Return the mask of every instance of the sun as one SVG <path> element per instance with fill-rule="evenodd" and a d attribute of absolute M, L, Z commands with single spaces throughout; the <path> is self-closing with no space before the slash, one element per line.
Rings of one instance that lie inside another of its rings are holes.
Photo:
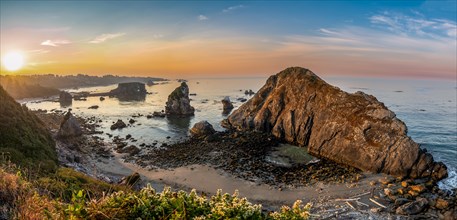
<path fill-rule="evenodd" d="M 24 56 L 19 52 L 8 52 L 2 59 L 2 63 L 7 70 L 11 71 L 15 71 L 20 69 L 24 64 Z"/>

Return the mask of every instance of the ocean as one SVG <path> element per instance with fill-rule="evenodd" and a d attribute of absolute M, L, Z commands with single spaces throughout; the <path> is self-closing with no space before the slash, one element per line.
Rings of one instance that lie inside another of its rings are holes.
<path fill-rule="evenodd" d="M 164 110 L 165 103 L 169 94 L 178 86 L 180 82 L 175 81 L 146 87 L 149 93 L 143 101 L 120 101 L 116 98 L 105 97 L 105 101 L 100 101 L 99 97 L 88 97 L 86 101 L 73 101 L 71 108 L 76 115 L 89 118 L 94 116 L 101 121 L 99 130 L 104 132 L 100 137 L 108 139 L 107 134 L 118 135 L 124 138 L 128 133 L 136 140 L 135 145 L 146 144 L 154 142 L 163 143 L 177 142 L 186 138 L 189 128 L 198 121 L 205 120 L 211 123 L 216 130 L 223 130 L 219 122 L 228 116 L 223 114 L 221 101 L 227 95 L 234 103 L 235 109 L 243 103 L 236 99 L 242 98 L 249 99 L 250 95 L 245 95 L 244 91 L 251 89 L 255 92 L 265 84 L 267 77 L 258 78 L 238 78 L 194 79 L 188 81 L 190 93 L 196 93 L 191 97 L 191 105 L 196 108 L 195 116 L 184 118 L 147 118 L 152 112 Z M 396 114 L 398 118 L 405 122 L 408 128 L 408 135 L 434 156 L 435 160 L 444 162 L 448 166 L 449 177 L 438 184 L 444 189 L 457 188 L 457 82 L 452 80 L 386 79 L 343 77 L 322 77 L 325 81 L 343 90 L 351 93 L 361 91 L 374 96 Z M 62 108 L 58 102 L 30 100 L 21 101 L 31 109 L 56 110 L 67 110 L 68 107 Z M 93 87 L 68 90 L 72 92 L 107 92 L 117 87 L 117 85 Z M 110 125 L 119 119 L 127 123 L 132 118 L 137 122 L 121 130 L 110 131 Z M 98 105 L 99 109 L 88 109 L 94 105 Z"/>

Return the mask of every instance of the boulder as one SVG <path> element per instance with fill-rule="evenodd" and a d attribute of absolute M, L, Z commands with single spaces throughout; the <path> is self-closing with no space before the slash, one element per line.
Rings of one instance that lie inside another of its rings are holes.
<path fill-rule="evenodd" d="M 249 90 L 245 90 L 244 94 L 247 95 L 251 96 L 255 94 L 255 92 L 253 92 L 250 88 Z"/>
<path fill-rule="evenodd" d="M 118 119 L 118 121 L 112 125 L 111 125 L 110 129 L 113 130 L 125 128 L 127 126 L 122 120 Z"/>
<path fill-rule="evenodd" d="M 182 82 L 180 86 L 175 89 L 168 97 L 168 101 L 166 103 L 165 109 L 165 113 L 168 115 L 176 115 L 180 116 L 193 115 L 195 110 L 190 104 L 189 94 L 189 90 L 188 86 L 186 82 Z"/>
<path fill-rule="evenodd" d="M 190 129 L 190 134 L 191 132 L 192 136 L 207 136 L 211 135 L 215 133 L 215 131 L 213 127 L 209 122 L 205 121 L 201 121 L 197 123 Z"/>
<path fill-rule="evenodd" d="M 77 137 L 82 135 L 83 134 L 82 129 L 79 122 L 78 121 L 72 114 L 69 110 L 64 117 L 61 123 L 60 128 L 58 132 L 58 136 L 62 138 Z"/>
<path fill-rule="evenodd" d="M 122 101 L 139 100 L 144 100 L 146 96 L 147 92 L 145 88 L 145 84 L 144 83 L 136 82 L 131 82 L 127 83 L 119 83 L 117 88 L 113 90 L 112 89 L 109 93 L 110 96 L 118 97 L 117 98 Z"/>
<path fill-rule="evenodd" d="M 166 115 L 164 111 L 163 110 L 160 112 L 158 111 L 154 111 L 152 115 L 154 117 L 165 117 Z"/>
<path fill-rule="evenodd" d="M 59 95 L 59 101 L 61 106 L 68 106 L 72 104 L 72 100 L 73 98 L 71 94 L 65 91 L 61 91 Z"/>
<path fill-rule="evenodd" d="M 221 101 L 223 105 L 223 112 L 228 113 L 226 114 L 230 113 L 230 112 L 234 107 L 228 96 L 225 96 L 227 97 L 223 97 L 225 98 L 221 100 Z"/>
<path fill-rule="evenodd" d="M 407 127 L 395 114 L 373 96 L 360 92 L 349 94 L 327 83 L 308 69 L 297 67 L 292 67 L 270 77 L 265 84 L 252 98 L 237 109 L 221 124 L 226 127 L 242 130 L 254 130 L 272 133 L 276 137 L 287 142 L 307 147 L 309 154 L 317 157 L 331 160 L 338 163 L 354 167 L 364 171 L 379 172 L 398 176 L 425 177 L 432 177 L 435 181 L 447 177 L 447 169 L 444 164 L 435 162 L 431 155 L 420 149 L 419 145 L 407 136 Z"/>
<path fill-rule="evenodd" d="M 88 109 L 97 109 L 100 107 L 98 105 L 95 105 L 88 107 Z"/>

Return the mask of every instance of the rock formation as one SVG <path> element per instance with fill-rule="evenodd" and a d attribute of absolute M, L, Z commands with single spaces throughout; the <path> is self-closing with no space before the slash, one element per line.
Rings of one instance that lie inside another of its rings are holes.
<path fill-rule="evenodd" d="M 190 128 L 190 133 L 194 136 L 206 136 L 211 135 L 215 133 L 215 131 L 213 127 L 209 122 L 205 121 L 200 121 L 193 126 L 191 130 Z"/>
<path fill-rule="evenodd" d="M 231 99 L 227 96 L 222 100 L 221 101 L 223 105 L 223 114 L 227 115 L 228 114 L 229 114 L 234 107 L 230 100 Z"/>
<path fill-rule="evenodd" d="M 127 126 L 122 120 L 118 119 L 118 121 L 112 125 L 110 127 L 111 130 L 121 129 L 126 127 Z"/>
<path fill-rule="evenodd" d="M 66 115 L 64 117 L 61 123 L 60 128 L 58 132 L 58 136 L 62 138 L 66 138 L 75 137 L 81 136 L 83 132 L 82 131 L 80 124 L 76 118 L 74 117 L 70 111 L 68 111 Z"/>
<path fill-rule="evenodd" d="M 424 150 L 407 135 L 407 127 L 403 122 L 396 118 L 395 114 L 387 108 L 373 96 L 360 92 L 353 94 L 346 93 L 338 88 L 328 84 L 309 70 L 293 66 L 269 78 L 264 86 L 248 101 L 230 115 L 227 120 L 223 122 L 223 126 L 244 130 L 254 130 L 270 132 L 275 136 L 290 143 L 307 146 L 308 152 L 317 157 L 329 159 L 338 163 L 355 167 L 365 171 L 380 172 L 398 176 L 409 176 L 413 178 L 424 177 L 432 177 L 435 181 L 447 177 L 447 168 L 443 163 L 434 161 L 432 156 Z"/>
<path fill-rule="evenodd" d="M 180 86 L 175 89 L 168 97 L 168 101 L 166 103 L 165 109 L 165 113 L 168 115 L 177 115 L 182 116 L 189 115 L 193 115 L 195 110 L 190 104 L 189 95 L 189 89 L 186 83 L 187 82 L 182 82 Z"/>
<path fill-rule="evenodd" d="M 127 83 L 119 83 L 117 88 L 113 90 L 112 89 L 109 93 L 110 96 L 114 96 L 123 101 L 138 100 L 144 100 L 147 93 L 146 89 L 145 88 L 145 84 L 137 82 L 131 82 Z"/>
<path fill-rule="evenodd" d="M 72 103 L 72 98 L 73 98 L 71 94 L 65 91 L 61 91 L 59 95 L 59 101 L 61 106 L 70 106 Z"/>

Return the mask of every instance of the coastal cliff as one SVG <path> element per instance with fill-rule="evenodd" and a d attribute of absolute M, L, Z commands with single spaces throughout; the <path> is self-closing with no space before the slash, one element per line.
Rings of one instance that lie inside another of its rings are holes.
<path fill-rule="evenodd" d="M 432 156 L 424 150 L 407 135 L 407 127 L 395 114 L 373 96 L 360 92 L 349 94 L 327 83 L 308 69 L 297 67 L 292 67 L 284 70 L 268 79 L 265 85 L 247 102 L 234 111 L 222 124 L 226 127 L 241 130 L 254 130 L 268 132 L 280 139 L 298 145 L 307 147 L 309 153 L 317 157 L 331 160 L 341 164 L 348 165 L 365 171 L 378 172 L 399 176 L 409 176 L 413 178 L 432 177 L 435 181 L 447 177 L 447 168 L 443 163 L 434 161 Z"/>
<path fill-rule="evenodd" d="M 55 143 L 45 125 L 34 114 L 30 112 L 28 108 L 19 104 L 0 86 L 0 159 L 6 159 L 12 162 L 27 168 L 38 168 L 46 172 L 53 171 L 57 165 L 57 154 L 55 150 Z"/>

